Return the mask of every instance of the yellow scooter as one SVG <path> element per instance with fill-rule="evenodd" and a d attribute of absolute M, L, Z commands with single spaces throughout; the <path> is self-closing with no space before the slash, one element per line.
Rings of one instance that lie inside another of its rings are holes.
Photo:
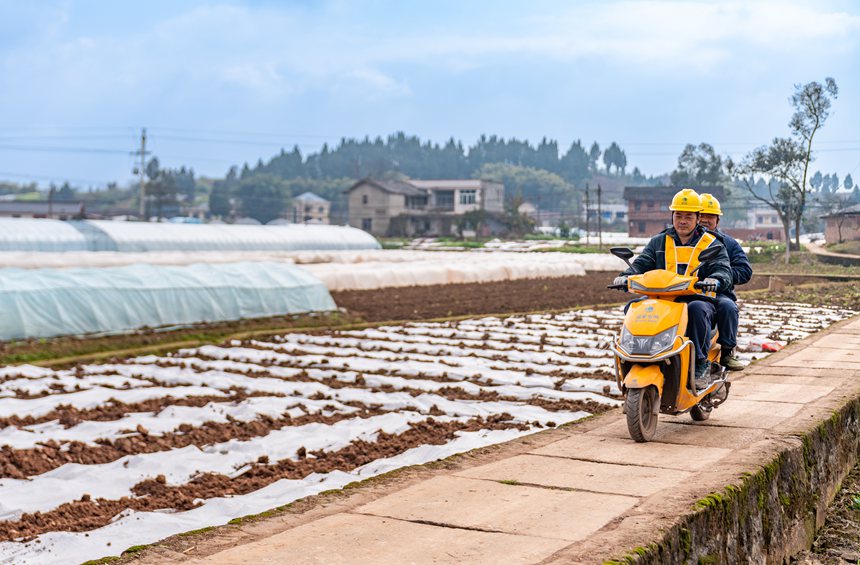
<path fill-rule="evenodd" d="M 720 345 L 716 343 L 717 331 L 712 329 L 708 356 L 710 384 L 704 390 L 697 390 L 695 382 L 695 347 L 686 335 L 687 325 L 687 302 L 676 302 L 677 297 L 693 295 L 715 296 L 701 290 L 696 268 L 689 276 L 662 269 L 628 277 L 627 285 L 609 285 L 607 287 L 643 295 L 648 298 L 630 303 L 621 332 L 610 346 L 614 354 L 617 384 L 625 397 L 624 408 L 630 437 L 638 442 L 650 441 L 655 435 L 659 412 L 672 415 L 689 412 L 693 420 L 701 421 L 707 420 L 712 410 L 726 400 L 730 386 L 725 368 L 719 365 Z M 708 248 L 699 253 L 700 266 L 719 255 L 719 248 Z M 634 253 L 628 248 L 613 248 L 609 251 L 629 264 Z"/>

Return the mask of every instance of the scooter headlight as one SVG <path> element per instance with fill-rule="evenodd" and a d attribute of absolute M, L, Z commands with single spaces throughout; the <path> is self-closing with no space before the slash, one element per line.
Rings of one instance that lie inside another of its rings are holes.
<path fill-rule="evenodd" d="M 621 337 L 619 343 L 621 348 L 631 354 L 636 355 L 655 355 L 671 347 L 676 336 L 677 326 L 674 326 L 654 336 L 636 336 L 630 333 L 625 326 L 622 330 Z"/>
<path fill-rule="evenodd" d="M 670 348 L 674 341 L 676 334 L 677 326 L 674 326 L 660 333 L 653 337 L 650 349 L 650 354 L 656 354 Z"/>
<path fill-rule="evenodd" d="M 636 343 L 636 338 L 630 333 L 626 327 L 622 327 L 621 338 L 620 336 L 619 344 L 622 349 L 630 353 L 633 353 Z"/>

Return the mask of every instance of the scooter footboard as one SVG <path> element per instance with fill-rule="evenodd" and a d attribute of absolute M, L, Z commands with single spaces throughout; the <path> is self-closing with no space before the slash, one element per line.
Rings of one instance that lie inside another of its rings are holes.
<path fill-rule="evenodd" d="M 664 376 L 658 364 L 634 364 L 629 370 L 624 378 L 623 385 L 626 389 L 645 388 L 649 386 L 656 386 L 658 393 L 662 397 L 664 382 Z"/>

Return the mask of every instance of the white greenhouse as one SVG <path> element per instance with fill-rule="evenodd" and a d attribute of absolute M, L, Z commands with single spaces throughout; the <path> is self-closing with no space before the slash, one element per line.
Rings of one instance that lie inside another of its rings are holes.
<path fill-rule="evenodd" d="M 336 307 L 325 285 L 312 274 L 291 264 L 268 262 L 245 262 L 225 264 L 198 264 L 187 266 L 158 266 L 139 264 L 121 267 L 96 269 L 0 269 L 0 340 L 122 332 L 139 328 L 233 320 L 332 310 Z"/>
<path fill-rule="evenodd" d="M 298 224 L 271 226 L 205 224 L 150 223 L 88 220 L 78 221 L 66 221 L 43 219 L 0 218 L 0 251 L 109 251 L 132 252 L 167 251 L 294 251 L 317 250 L 362 250 L 379 249 L 380 245 L 369 233 L 347 226 L 309 225 Z"/>

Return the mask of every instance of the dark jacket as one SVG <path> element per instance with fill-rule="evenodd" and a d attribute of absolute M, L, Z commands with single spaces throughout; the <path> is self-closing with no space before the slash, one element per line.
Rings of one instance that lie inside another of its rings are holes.
<path fill-rule="evenodd" d="M 676 245 L 682 245 L 673 227 L 669 227 L 651 239 L 641 254 L 634 260 L 631 267 L 621 273 L 623 275 L 641 274 L 656 269 L 665 269 L 666 265 L 665 258 L 665 238 L 667 234 L 674 237 Z M 700 280 L 706 278 L 713 278 L 719 281 L 719 287 L 718 294 L 728 294 L 732 296 L 733 278 L 730 260 L 725 248 L 718 237 L 710 246 L 720 246 L 722 252 L 714 259 L 703 265 L 697 273 Z M 695 246 L 699 240 L 707 231 L 702 226 L 696 226 L 692 238 L 687 245 Z"/>
<path fill-rule="evenodd" d="M 726 248 L 730 261 L 733 280 L 733 286 L 737 286 L 745 284 L 750 281 L 753 273 L 751 265 L 747 256 L 738 242 L 732 237 L 718 229 L 713 233 Z M 733 291 L 726 293 L 733 300 L 737 299 Z"/>

